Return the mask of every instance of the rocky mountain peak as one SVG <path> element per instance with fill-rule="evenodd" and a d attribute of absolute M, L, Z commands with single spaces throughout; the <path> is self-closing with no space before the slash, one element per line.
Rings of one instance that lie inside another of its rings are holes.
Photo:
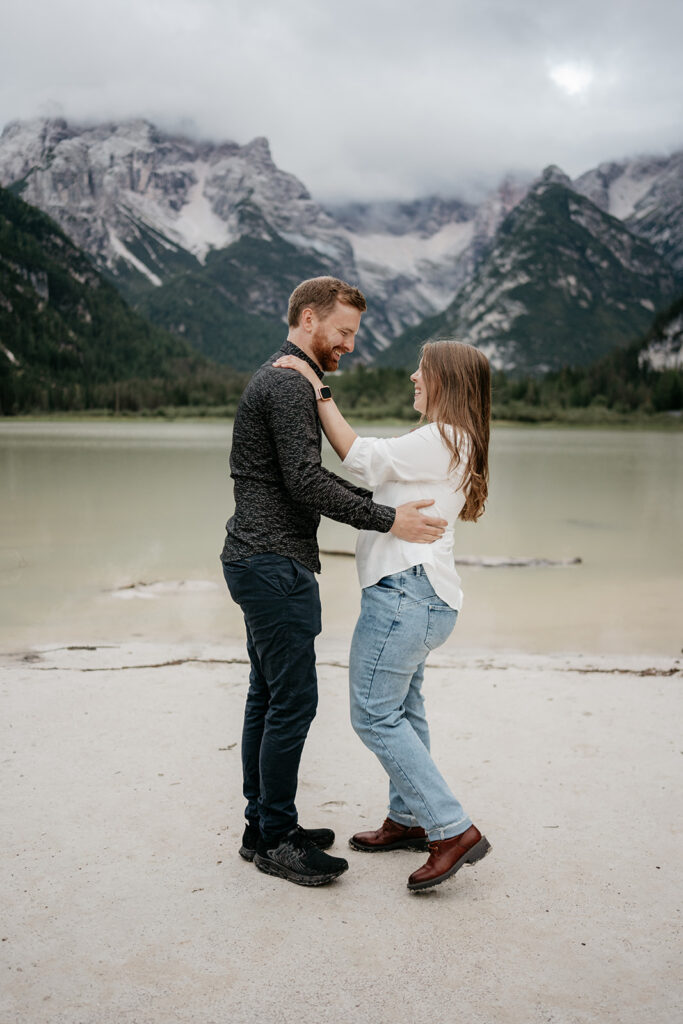
<path fill-rule="evenodd" d="M 258 237 L 262 237 L 264 223 L 312 250 L 324 251 L 335 261 L 334 269 L 348 268 L 353 260 L 348 242 L 299 180 L 275 167 L 267 139 L 259 136 L 242 147 L 232 141 L 217 145 L 165 133 L 144 118 L 85 126 L 58 120 L 40 119 L 8 125 L 0 141 L 0 185 L 11 186 L 28 202 L 48 212 L 100 266 L 117 276 L 141 276 L 158 285 L 183 251 L 203 261 L 210 249 L 223 248 L 249 232 L 249 226 L 258 223 Z M 259 218 L 244 217 L 243 203 L 247 200 L 260 210 Z"/>
<path fill-rule="evenodd" d="M 253 159 L 253 160 L 271 168 L 276 168 L 273 162 L 269 143 L 267 138 L 260 136 L 253 139 L 242 148 L 244 155 Z"/>
<path fill-rule="evenodd" d="M 661 255 L 665 256 L 679 273 L 683 274 L 683 150 L 664 156 L 645 156 L 619 162 L 604 163 L 580 176 L 572 185 L 574 190 L 584 195 L 602 209 L 624 222 L 633 233 L 648 240 Z"/>
<path fill-rule="evenodd" d="M 572 182 L 568 175 L 560 168 L 556 165 L 548 165 L 542 172 L 540 176 L 534 183 L 533 187 L 542 186 L 550 184 L 559 184 L 569 188 L 572 188 Z"/>

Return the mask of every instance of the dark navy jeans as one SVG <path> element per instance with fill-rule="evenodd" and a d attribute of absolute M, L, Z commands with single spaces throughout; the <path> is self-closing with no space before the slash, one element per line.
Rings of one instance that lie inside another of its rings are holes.
<path fill-rule="evenodd" d="M 247 803 L 245 814 L 249 821 L 258 822 L 263 836 L 269 839 L 278 837 L 297 825 L 296 796 L 299 764 L 305 740 L 316 711 L 318 699 L 314 641 L 321 629 L 321 610 L 317 580 L 312 572 L 296 560 L 276 554 L 257 554 L 247 558 L 223 563 L 224 576 L 232 598 L 242 609 L 246 627 L 247 647 L 251 666 L 242 737 L 243 790 Z"/>

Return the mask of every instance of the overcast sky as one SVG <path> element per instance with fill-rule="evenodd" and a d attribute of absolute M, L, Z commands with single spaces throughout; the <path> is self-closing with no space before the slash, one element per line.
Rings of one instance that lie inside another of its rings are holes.
<path fill-rule="evenodd" d="M 48 114 L 82 121 L 144 116 L 163 127 L 214 140 L 232 139 L 243 144 L 258 134 L 268 137 L 276 164 L 300 177 L 316 198 L 405 198 L 434 192 L 456 196 L 497 182 L 506 172 L 533 176 L 549 163 L 556 163 L 573 176 L 606 159 L 683 148 L 683 4 L 670 0 L 351 0 L 332 4 L 317 0 L 6 0 L 0 37 L 0 122 Z"/>

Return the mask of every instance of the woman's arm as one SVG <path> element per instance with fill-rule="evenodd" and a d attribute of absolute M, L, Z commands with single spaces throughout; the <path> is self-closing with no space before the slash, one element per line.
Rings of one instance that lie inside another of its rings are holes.
<path fill-rule="evenodd" d="M 342 415 L 333 399 L 323 400 L 318 398 L 317 409 L 322 428 L 329 442 L 339 457 L 343 460 L 358 436 Z M 317 395 L 322 383 L 313 370 L 304 360 L 292 355 L 285 355 L 276 360 L 272 365 L 277 368 L 287 368 L 295 370 L 307 379 L 315 391 Z"/>
<path fill-rule="evenodd" d="M 455 484 L 458 475 L 449 472 L 450 453 L 442 441 L 438 430 L 433 423 L 392 438 L 372 437 L 359 437 L 353 444 L 343 462 L 344 467 L 363 481 L 366 486 L 373 490 L 386 481 L 416 482 L 440 482 L 452 478 Z"/>
<path fill-rule="evenodd" d="M 318 399 L 317 404 L 318 416 L 326 436 L 348 470 L 372 490 L 385 481 L 441 481 L 449 478 L 450 452 L 443 443 L 434 425 L 430 425 L 393 438 L 359 437 L 343 416 L 332 399 L 326 400 Z M 296 356 L 286 355 L 273 362 L 274 367 L 293 369 L 306 378 L 317 393 L 322 382 L 310 365 Z M 457 473 L 453 479 L 457 483 Z"/>

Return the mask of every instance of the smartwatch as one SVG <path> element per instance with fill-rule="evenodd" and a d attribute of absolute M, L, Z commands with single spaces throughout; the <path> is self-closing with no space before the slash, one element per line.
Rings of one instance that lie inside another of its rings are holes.
<path fill-rule="evenodd" d="M 332 392 L 329 386 L 323 385 L 318 388 L 316 392 L 318 400 L 323 401 L 327 401 L 332 399 Z"/>

